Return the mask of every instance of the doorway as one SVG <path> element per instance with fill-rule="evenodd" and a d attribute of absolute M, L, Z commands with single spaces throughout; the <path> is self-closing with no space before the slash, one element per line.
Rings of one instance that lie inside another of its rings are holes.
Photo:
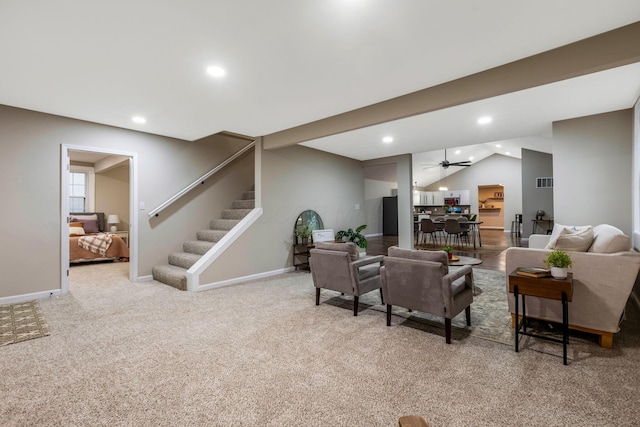
<path fill-rule="evenodd" d="M 504 230 L 504 186 L 499 184 L 493 185 L 478 185 L 478 207 L 479 215 L 478 220 L 483 222 L 482 228 L 489 229 Z"/>
<path fill-rule="evenodd" d="M 61 225 L 61 293 L 66 293 L 69 288 L 70 254 L 68 217 L 71 210 L 77 210 L 80 205 L 85 212 L 103 212 L 106 217 L 117 218 L 117 234 L 129 247 L 129 281 L 136 281 L 138 272 L 137 233 L 138 216 L 137 211 L 137 153 L 78 146 L 63 145 L 61 147 Z M 76 184 L 82 185 L 83 180 L 81 174 L 69 173 L 78 170 L 87 172 L 86 192 L 71 190 Z M 91 190 L 91 180 L 95 181 L 95 195 Z M 70 204 L 75 204 L 74 208 L 70 210 Z M 77 182 L 73 181 L 78 177 Z"/>

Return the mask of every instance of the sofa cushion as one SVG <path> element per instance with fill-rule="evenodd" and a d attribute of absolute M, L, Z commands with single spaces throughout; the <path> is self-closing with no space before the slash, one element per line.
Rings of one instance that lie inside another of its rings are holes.
<path fill-rule="evenodd" d="M 355 261 L 359 258 L 359 254 L 357 248 L 353 242 L 336 243 L 337 242 L 317 242 L 314 246 L 318 249 L 341 251 L 349 253 L 351 261 Z"/>
<path fill-rule="evenodd" d="M 562 231 L 566 229 L 570 231 L 569 232 L 573 233 L 579 231 L 581 231 L 588 228 L 592 228 L 592 226 L 590 225 L 579 226 L 573 225 L 564 225 L 556 223 L 555 223 L 552 230 L 551 236 L 551 240 L 559 236 Z"/>
<path fill-rule="evenodd" d="M 594 239 L 594 234 L 592 226 L 586 226 L 577 231 L 573 231 L 569 228 L 565 227 L 560 230 L 557 236 L 551 238 L 551 239 L 545 249 L 582 252 L 586 252 L 592 244 Z"/>
<path fill-rule="evenodd" d="M 602 253 L 613 253 L 625 251 L 629 251 L 631 247 L 631 240 L 629 236 L 625 235 L 622 231 L 615 227 L 607 224 L 601 224 L 593 228 L 594 235 L 594 239 L 593 243 L 589 249 L 589 252 Z"/>

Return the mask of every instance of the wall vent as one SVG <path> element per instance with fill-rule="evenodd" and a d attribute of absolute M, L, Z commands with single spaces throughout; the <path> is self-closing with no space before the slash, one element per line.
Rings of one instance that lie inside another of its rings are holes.
<path fill-rule="evenodd" d="M 553 177 L 539 177 L 537 178 L 536 179 L 536 188 L 553 188 Z"/>

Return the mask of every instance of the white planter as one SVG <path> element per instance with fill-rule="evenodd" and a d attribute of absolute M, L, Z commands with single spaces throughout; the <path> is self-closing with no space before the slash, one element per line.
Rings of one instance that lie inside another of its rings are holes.
<path fill-rule="evenodd" d="M 557 279 L 564 279 L 567 277 L 567 273 L 568 269 L 566 268 L 555 267 L 551 267 L 551 276 Z"/>

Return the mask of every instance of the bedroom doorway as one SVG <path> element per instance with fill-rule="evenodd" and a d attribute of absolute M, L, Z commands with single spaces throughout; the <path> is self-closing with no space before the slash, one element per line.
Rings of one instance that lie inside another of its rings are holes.
<path fill-rule="evenodd" d="M 78 230 L 66 222 L 72 212 L 81 222 L 81 226 L 90 230 L 95 224 L 100 232 L 115 229 L 112 243 L 106 253 L 104 258 L 117 258 L 128 253 L 129 263 L 117 262 L 119 270 L 128 269 L 129 280 L 133 282 L 137 280 L 137 210 L 133 208 L 137 205 L 137 153 L 78 146 L 63 145 L 61 147 L 61 225 L 61 293 L 66 293 L 69 288 L 70 261 L 73 253 L 73 257 L 91 258 L 93 255 L 88 251 L 80 255 L 76 253 L 78 237 L 70 237 L 70 231 Z M 81 217 L 80 213 L 88 213 L 86 217 Z M 97 216 L 97 222 L 92 221 Z"/>

